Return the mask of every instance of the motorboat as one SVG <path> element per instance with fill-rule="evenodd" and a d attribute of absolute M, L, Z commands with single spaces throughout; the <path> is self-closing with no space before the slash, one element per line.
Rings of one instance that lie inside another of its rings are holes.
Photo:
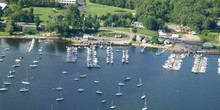
<path fill-rule="evenodd" d="M 78 92 L 84 92 L 84 89 L 80 88 L 76 90 L 78 90 Z"/>
<path fill-rule="evenodd" d="M 97 89 L 96 94 L 102 95 L 102 91 L 98 90 Z"/>

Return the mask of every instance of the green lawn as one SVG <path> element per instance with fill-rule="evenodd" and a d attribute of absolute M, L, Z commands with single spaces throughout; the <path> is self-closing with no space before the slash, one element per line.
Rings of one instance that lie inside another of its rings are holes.
<path fill-rule="evenodd" d="M 106 29 L 119 31 L 130 32 L 130 29 L 128 28 L 123 28 L 111 27 L 101 27 L 102 29 Z"/>
<path fill-rule="evenodd" d="M 144 34 L 142 35 L 153 36 L 151 37 L 155 36 L 159 36 L 158 35 L 157 31 L 150 30 L 143 28 L 138 28 L 137 31 L 138 34 Z"/>
<path fill-rule="evenodd" d="M 106 14 L 107 12 L 114 13 L 121 13 L 128 12 L 132 12 L 132 13 L 136 11 L 132 10 L 126 9 L 110 6 L 98 4 L 95 4 L 88 1 L 90 0 L 86 0 L 86 2 L 87 12 L 84 13 L 85 15 L 92 14 L 92 15 L 97 14 L 99 16 L 103 15 L 101 14 Z"/>
<path fill-rule="evenodd" d="M 0 36 L 10 36 L 10 34 L 6 32 L 0 32 Z"/>
<path fill-rule="evenodd" d="M 52 17 L 57 14 L 63 14 L 63 12 L 59 10 L 56 9 L 55 13 L 53 10 L 53 8 L 45 7 L 33 7 L 34 11 L 34 15 L 38 15 L 40 18 L 42 24 L 46 24 L 46 21 L 50 21 L 49 17 L 47 16 L 50 15 Z M 24 8 L 27 9 L 29 8 Z"/>

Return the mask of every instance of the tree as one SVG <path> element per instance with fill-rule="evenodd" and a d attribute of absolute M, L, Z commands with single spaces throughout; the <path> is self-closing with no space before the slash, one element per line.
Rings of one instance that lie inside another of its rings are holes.
<path fill-rule="evenodd" d="M 157 21 L 155 17 L 148 16 L 148 17 L 144 19 L 143 25 L 148 29 L 153 30 L 157 30 L 158 28 L 158 26 Z"/>
<path fill-rule="evenodd" d="M 137 32 L 137 28 L 135 26 L 132 30 L 133 33 L 136 33 Z"/>
<path fill-rule="evenodd" d="M 132 39 L 132 41 L 136 41 L 136 34 Z"/>
<path fill-rule="evenodd" d="M 36 24 L 36 28 L 37 30 L 40 24 L 40 20 L 39 16 L 37 16 L 34 18 L 35 26 Z"/>
<path fill-rule="evenodd" d="M 14 30 L 14 27 L 12 25 L 8 24 L 5 29 L 5 32 L 8 32 L 11 36 Z"/>
<path fill-rule="evenodd" d="M 29 31 L 26 27 L 23 27 L 22 29 L 23 33 L 27 34 Z"/>
<path fill-rule="evenodd" d="M 94 28 L 97 33 L 99 28 L 100 28 L 100 24 L 99 21 L 96 21 L 94 24 Z"/>
<path fill-rule="evenodd" d="M 208 19 L 203 23 L 202 28 L 206 30 L 209 30 L 211 25 L 211 20 Z"/>

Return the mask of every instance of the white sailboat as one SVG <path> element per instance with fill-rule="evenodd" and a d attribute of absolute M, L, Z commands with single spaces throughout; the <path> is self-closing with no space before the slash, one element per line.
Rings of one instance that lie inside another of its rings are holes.
<path fill-rule="evenodd" d="M 115 109 L 117 107 L 113 105 L 113 99 L 110 107 L 110 109 Z"/>
<path fill-rule="evenodd" d="M 55 100 L 59 102 L 64 100 L 63 96 L 62 98 L 61 95 L 61 91 L 59 92 L 60 94 L 58 98 L 55 98 L 57 99 Z"/>
<path fill-rule="evenodd" d="M 79 81 L 79 78 L 77 77 L 77 73 L 76 76 L 73 80 L 75 81 Z"/>
<path fill-rule="evenodd" d="M 143 85 L 140 77 L 139 79 L 139 84 L 138 82 L 137 87 L 141 87 Z"/>
<path fill-rule="evenodd" d="M 117 86 L 124 86 L 125 84 L 121 82 L 117 84 L 119 85 Z"/>
<path fill-rule="evenodd" d="M 94 82 L 95 84 L 99 84 L 99 81 L 98 76 L 97 78 Z"/>
<path fill-rule="evenodd" d="M 30 90 L 26 87 L 29 87 L 23 84 L 23 87 L 18 91 L 23 92 L 28 92 Z"/>
<path fill-rule="evenodd" d="M 22 84 L 26 85 L 30 85 L 30 82 L 28 80 L 28 72 L 26 72 L 26 76 L 25 80 L 22 80 Z"/>
<path fill-rule="evenodd" d="M 64 90 L 63 89 L 61 86 L 61 80 L 59 84 L 59 86 L 55 89 L 58 91 Z"/>
<path fill-rule="evenodd" d="M 31 42 L 31 44 L 28 50 L 29 53 L 32 49 L 33 49 L 35 41 L 34 37 Z"/>
<path fill-rule="evenodd" d="M 143 95 L 141 97 L 142 100 L 146 98 L 145 92 L 145 88 L 143 91 Z"/>
<path fill-rule="evenodd" d="M 0 91 L 7 91 L 8 89 L 4 86 L 4 82 L 2 87 L 0 87 Z"/>
<path fill-rule="evenodd" d="M 7 81 L 4 81 L 4 78 L 3 81 L 4 85 L 11 85 L 11 82 L 9 78 L 7 78 Z"/>
<path fill-rule="evenodd" d="M 84 89 L 80 88 L 76 90 L 78 90 L 78 92 L 84 92 Z"/>
<path fill-rule="evenodd" d="M 141 109 L 143 110 L 147 110 L 148 108 L 146 105 L 146 100 L 145 98 L 145 103 L 143 108 Z"/>
<path fill-rule="evenodd" d="M 115 96 L 122 96 L 123 94 L 120 89 L 120 85 L 119 88 L 119 92 L 115 94 L 117 95 Z"/>

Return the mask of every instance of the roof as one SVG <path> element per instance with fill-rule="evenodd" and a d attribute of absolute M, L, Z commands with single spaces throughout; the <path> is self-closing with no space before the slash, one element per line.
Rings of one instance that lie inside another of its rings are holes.
<path fill-rule="evenodd" d="M 0 6 L 2 9 L 3 10 L 6 8 L 7 4 L 3 3 L 0 3 Z"/>
<path fill-rule="evenodd" d="M 203 45 L 203 47 L 207 47 L 212 48 L 215 46 L 213 44 L 209 42 L 205 42 Z"/>

